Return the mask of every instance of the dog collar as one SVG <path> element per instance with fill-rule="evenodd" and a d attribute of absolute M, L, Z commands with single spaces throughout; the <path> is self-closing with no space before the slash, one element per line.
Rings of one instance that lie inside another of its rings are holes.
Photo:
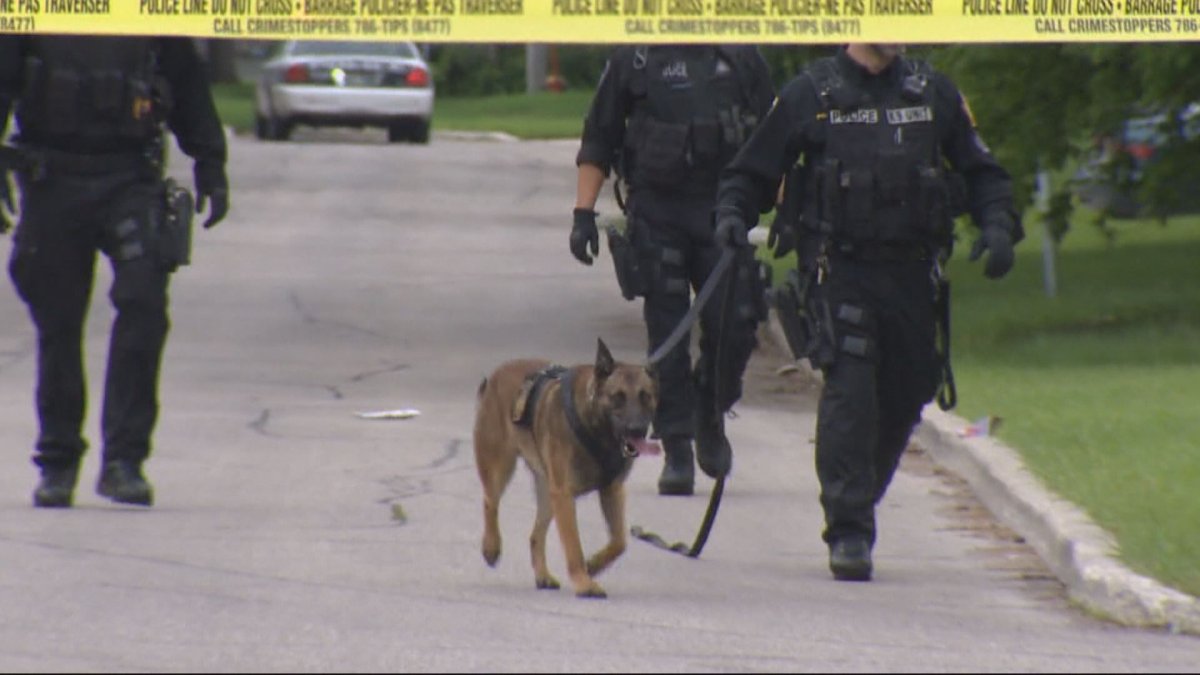
<path fill-rule="evenodd" d="M 576 376 L 574 370 L 568 370 L 561 376 L 560 385 L 561 400 L 567 422 L 577 440 L 599 465 L 601 473 L 600 487 L 606 487 L 612 483 L 626 467 L 626 457 L 622 446 L 614 449 L 605 446 L 585 425 L 579 415 L 575 400 L 574 387 Z"/>

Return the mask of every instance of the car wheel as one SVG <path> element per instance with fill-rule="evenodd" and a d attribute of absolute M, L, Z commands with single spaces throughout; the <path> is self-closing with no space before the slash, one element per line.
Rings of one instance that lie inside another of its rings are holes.
<path fill-rule="evenodd" d="M 267 140 L 271 140 L 269 136 L 269 128 L 267 119 L 260 114 L 256 114 L 255 117 L 254 129 L 256 138 L 263 141 Z"/>
<path fill-rule="evenodd" d="M 287 140 L 290 136 L 292 128 L 291 124 L 272 117 L 259 115 L 256 114 L 255 123 L 255 134 L 258 139 L 266 141 L 272 141 Z"/>
<path fill-rule="evenodd" d="M 430 125 L 427 120 L 417 119 L 408 119 L 391 123 L 388 127 L 388 140 L 392 143 L 409 142 L 425 144 L 429 142 L 430 134 Z"/>
<path fill-rule="evenodd" d="M 431 123 L 427 120 L 418 120 L 411 128 L 411 137 L 412 142 L 420 144 L 427 144 L 430 140 L 430 131 Z"/>

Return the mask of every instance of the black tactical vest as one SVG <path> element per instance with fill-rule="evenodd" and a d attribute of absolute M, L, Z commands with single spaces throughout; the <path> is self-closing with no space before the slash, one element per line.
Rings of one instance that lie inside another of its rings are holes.
<path fill-rule="evenodd" d="M 875 101 L 843 78 L 834 59 L 828 58 L 817 62 L 808 69 L 823 105 L 824 150 L 806 159 L 806 196 L 804 219 L 807 228 L 840 243 L 945 243 L 951 236 L 952 220 L 948 215 L 948 187 L 939 145 L 927 64 L 905 60 L 899 65 L 906 70 L 901 85 L 890 90 L 884 100 Z"/>
<path fill-rule="evenodd" d="M 153 38 L 72 36 L 68 37 L 40 37 L 30 40 L 24 75 L 24 90 L 17 114 L 21 142 L 74 152 L 108 152 L 143 148 L 161 133 L 161 122 L 165 117 L 164 92 L 156 84 L 155 72 L 157 55 Z"/>
<path fill-rule="evenodd" d="M 758 121 L 749 105 L 749 96 L 744 94 L 745 74 L 739 72 L 738 58 L 718 47 L 669 45 L 650 49 L 639 47 L 634 54 L 632 92 L 635 102 L 626 133 L 624 153 L 626 177 L 631 186 L 668 191 L 711 191 L 722 167 L 731 159 Z"/>

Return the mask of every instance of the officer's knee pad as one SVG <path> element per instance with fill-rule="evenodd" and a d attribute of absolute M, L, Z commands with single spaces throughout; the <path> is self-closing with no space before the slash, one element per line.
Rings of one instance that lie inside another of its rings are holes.
<path fill-rule="evenodd" d="M 878 361 L 878 347 L 874 338 L 874 317 L 868 309 L 861 305 L 849 302 L 836 302 L 830 307 L 831 315 L 834 324 L 835 350 L 838 356 L 844 355 L 873 362 Z"/>
<path fill-rule="evenodd" d="M 690 285 L 687 278 L 686 269 L 686 257 L 682 250 L 666 246 L 655 246 L 651 253 L 654 271 L 651 291 L 660 295 L 675 298 L 688 298 L 690 294 Z"/>

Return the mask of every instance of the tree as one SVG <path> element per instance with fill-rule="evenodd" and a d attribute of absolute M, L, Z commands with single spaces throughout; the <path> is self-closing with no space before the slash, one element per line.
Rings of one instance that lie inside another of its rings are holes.
<path fill-rule="evenodd" d="M 1187 194 L 1185 176 L 1196 182 L 1200 160 L 1200 137 L 1185 139 L 1178 125 L 1169 125 L 1189 104 L 1200 101 L 1200 44 L 1073 44 L 958 46 L 931 49 L 927 56 L 958 83 L 977 118 L 981 133 L 1013 176 L 1019 204 L 1029 204 L 1038 168 L 1059 170 L 1093 150 L 1096 139 L 1115 133 L 1125 119 L 1165 112 L 1167 141 L 1148 165 L 1137 188 L 1137 196 L 1151 213 L 1169 214 Z M 1050 230 L 1058 241 L 1066 234 L 1070 208 L 1069 186 L 1060 181 L 1051 197 Z"/>

